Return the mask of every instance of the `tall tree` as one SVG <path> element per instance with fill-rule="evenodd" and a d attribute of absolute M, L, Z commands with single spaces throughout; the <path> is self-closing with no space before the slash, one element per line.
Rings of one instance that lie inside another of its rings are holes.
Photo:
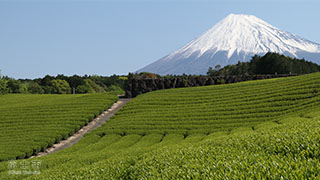
<path fill-rule="evenodd" d="M 1 69 L 0 72 L 0 94 L 4 94 L 8 92 L 7 84 L 7 80 L 3 78 L 1 74 Z"/>
<path fill-rule="evenodd" d="M 58 79 L 59 80 L 53 80 L 51 81 L 51 85 L 53 89 L 53 93 L 60 94 L 66 94 L 71 93 L 71 89 L 69 83 L 67 81 Z"/>

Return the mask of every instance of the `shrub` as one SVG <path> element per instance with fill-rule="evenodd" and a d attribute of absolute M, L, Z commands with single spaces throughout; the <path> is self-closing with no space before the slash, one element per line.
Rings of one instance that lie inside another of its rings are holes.
<path fill-rule="evenodd" d="M 3 79 L 0 77 L 0 94 L 4 94 L 8 92 L 7 84 L 7 80 Z"/>

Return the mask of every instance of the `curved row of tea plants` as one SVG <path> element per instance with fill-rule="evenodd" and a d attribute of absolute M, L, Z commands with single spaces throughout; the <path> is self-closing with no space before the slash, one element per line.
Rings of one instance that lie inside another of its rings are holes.
<path fill-rule="evenodd" d="M 254 126 L 262 122 L 279 120 L 285 115 L 320 105 L 320 72 L 308 75 L 259 81 L 255 81 L 231 84 L 189 88 L 183 88 L 157 91 L 141 95 L 134 99 L 126 106 L 122 109 L 101 129 L 101 133 L 110 134 L 137 134 L 160 133 L 178 133 L 185 134 L 202 133 L 207 134 L 220 131 L 229 131 L 240 126 Z"/>
<path fill-rule="evenodd" d="M 238 128 L 233 131 L 228 135 L 224 133 L 213 133 L 209 135 L 199 134 L 194 134 L 187 137 L 177 134 L 169 134 L 164 137 L 160 134 L 151 134 L 143 136 L 134 134 L 123 136 L 113 134 L 97 138 L 92 132 L 78 144 L 68 149 L 39 159 L 42 163 L 41 174 L 32 176 L 14 176 L 0 171 L 0 175 L 14 179 L 26 178 L 30 180 L 41 179 L 264 179 L 315 179 L 319 177 L 320 163 L 320 135 L 320 108 L 315 108 L 308 112 L 296 114 L 281 120 L 277 123 L 260 123 L 255 130 Z"/>
<path fill-rule="evenodd" d="M 0 161 L 11 159 L 21 159 L 35 154 L 51 146 L 55 143 L 68 137 L 73 134 L 103 111 L 108 108 L 117 100 L 117 96 L 109 94 L 72 95 L 33 95 L 10 94 L 1 96 L 0 97 Z"/>
<path fill-rule="evenodd" d="M 76 166 L 74 162 L 68 166 L 62 166 L 62 168 L 53 168 L 48 170 L 37 176 L 32 176 L 26 179 L 32 180 L 39 179 L 155 179 L 261 179 L 320 179 L 320 109 L 316 109 L 316 116 L 310 117 L 305 117 L 293 116 L 287 119 L 283 119 L 280 124 L 264 124 L 254 131 L 238 131 L 229 135 L 222 135 L 218 136 L 212 135 L 204 137 L 204 140 L 198 143 L 183 142 L 182 137 L 180 137 L 180 144 L 163 147 L 159 149 L 151 148 L 158 145 L 149 145 L 149 149 L 142 147 L 146 153 L 137 155 L 138 148 L 127 148 L 127 154 L 111 158 L 96 159 L 90 163 L 88 161 L 81 166 Z M 141 146 L 141 144 L 136 143 L 136 146 Z M 99 152 L 101 158 L 103 152 Z"/>
<path fill-rule="evenodd" d="M 40 175 L 14 175 L 8 174 L 9 169 L 8 162 L 0 162 L 0 177 L 12 179 L 202 179 L 241 179 L 252 178 L 260 179 L 264 178 L 275 179 L 303 179 L 316 177 L 319 169 L 318 153 L 320 128 L 319 93 L 320 89 L 320 72 L 302 76 L 239 83 L 235 84 L 203 87 L 173 89 L 153 92 L 138 96 L 132 100 L 109 121 L 99 128 L 86 135 L 80 142 L 67 149 L 36 159 L 41 161 Z"/>

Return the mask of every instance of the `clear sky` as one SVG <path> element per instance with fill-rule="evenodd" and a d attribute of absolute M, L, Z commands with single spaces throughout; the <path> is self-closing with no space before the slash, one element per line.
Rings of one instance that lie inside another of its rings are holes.
<path fill-rule="evenodd" d="M 296 34 L 314 42 L 320 43 L 320 0 L 314 0 L 193 0 L 103 0 L 99 1 L 55 0 L 30 1 L 26 0 L 0 0 L 0 69 L 2 74 L 16 78 L 33 78 L 42 77 L 47 74 L 52 75 L 62 74 L 69 75 L 77 74 L 100 75 L 127 74 L 159 59 L 184 45 L 199 36 L 230 13 L 254 15 L 283 30 Z"/>

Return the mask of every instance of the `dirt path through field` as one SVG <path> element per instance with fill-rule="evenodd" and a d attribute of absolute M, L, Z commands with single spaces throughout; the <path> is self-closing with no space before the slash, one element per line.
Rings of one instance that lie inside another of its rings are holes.
<path fill-rule="evenodd" d="M 85 126 L 83 127 L 77 132 L 73 135 L 68 138 L 68 139 L 61 141 L 58 143 L 47 149 L 43 152 L 41 152 L 34 156 L 30 157 L 31 158 L 44 156 L 48 154 L 56 152 L 71 146 L 79 141 L 84 135 L 85 134 L 99 127 L 108 120 L 120 109 L 132 99 L 126 98 L 120 98 L 117 102 L 113 104 L 111 108 L 105 111 L 100 115 Z"/>

